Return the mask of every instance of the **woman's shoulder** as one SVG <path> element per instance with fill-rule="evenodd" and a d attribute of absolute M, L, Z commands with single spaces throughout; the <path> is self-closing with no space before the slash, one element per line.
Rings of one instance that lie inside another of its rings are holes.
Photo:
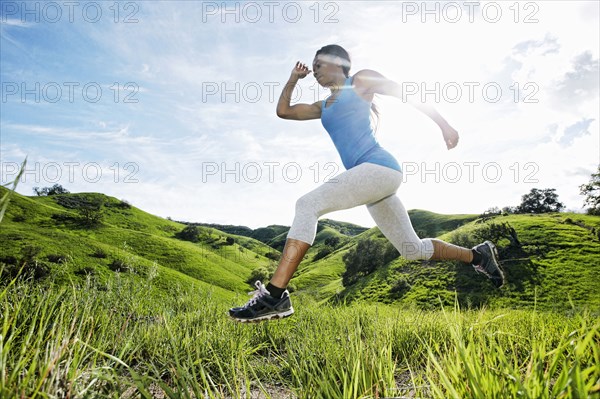
<path fill-rule="evenodd" d="M 372 70 L 368 69 L 364 69 L 357 72 L 353 75 L 351 80 L 351 84 L 357 92 L 366 95 L 369 93 L 373 93 L 374 89 L 381 78 L 385 78 L 379 72 Z"/>
<path fill-rule="evenodd" d="M 378 79 L 383 78 L 382 74 L 376 71 L 369 69 L 362 69 L 354 74 L 352 77 L 352 83 L 355 85 L 367 85 L 371 82 L 375 81 Z"/>

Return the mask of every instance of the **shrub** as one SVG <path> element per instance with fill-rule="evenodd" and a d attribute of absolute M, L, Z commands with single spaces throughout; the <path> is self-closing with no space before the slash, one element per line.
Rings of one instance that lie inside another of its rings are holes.
<path fill-rule="evenodd" d="M 68 257 L 67 255 L 49 254 L 51 255 L 47 255 L 47 260 L 52 263 L 63 263 L 67 261 Z"/>
<path fill-rule="evenodd" d="M 75 218 L 65 213 L 56 213 L 51 215 L 51 219 L 55 220 L 57 222 L 70 222 L 74 220 L 75 220 Z"/>
<path fill-rule="evenodd" d="M 332 249 L 337 249 L 337 248 L 340 243 L 340 238 L 336 236 L 333 236 L 329 237 L 324 240 L 324 244 L 328 246 L 332 247 Z"/>
<path fill-rule="evenodd" d="M 395 298 L 400 298 L 409 291 L 410 291 L 411 287 L 410 283 L 409 283 L 405 277 L 400 277 L 396 282 L 390 289 L 390 294 Z"/>
<path fill-rule="evenodd" d="M 384 259 L 384 263 L 388 263 L 399 257 L 400 257 L 400 253 L 389 241 L 385 246 Z"/>
<path fill-rule="evenodd" d="M 130 264 L 127 262 L 121 259 L 116 259 L 109 265 L 109 269 L 116 272 L 132 272 L 133 270 Z"/>
<path fill-rule="evenodd" d="M 502 213 L 503 215 L 508 214 L 512 214 L 517 213 L 517 207 L 511 206 L 506 206 L 502 208 Z"/>
<path fill-rule="evenodd" d="M 0 264 L 4 264 L 4 268 L 8 275 L 9 279 L 16 277 L 21 269 L 22 268 L 21 276 L 25 278 L 31 278 L 35 281 L 47 276 L 50 272 L 50 268 L 48 264 L 38 259 L 38 257 L 41 251 L 41 248 L 33 245 L 26 245 L 21 251 L 21 255 L 19 259 L 14 256 L 7 256 L 0 258 Z"/>
<path fill-rule="evenodd" d="M 344 286 L 352 285 L 362 277 L 370 274 L 385 263 L 385 246 L 378 240 L 368 240 L 360 240 L 357 245 L 344 255 L 343 258 L 346 268 L 345 272 L 342 275 L 342 282 Z"/>
<path fill-rule="evenodd" d="M 74 273 L 77 275 L 83 276 L 90 275 L 96 275 L 97 272 L 95 268 L 90 266 L 86 266 L 82 268 L 75 271 Z"/>
<path fill-rule="evenodd" d="M 13 221 L 18 223 L 27 221 L 25 215 L 21 214 L 20 214 L 13 216 Z"/>
<path fill-rule="evenodd" d="M 56 197 L 56 202 L 63 207 L 77 211 L 79 216 L 78 221 L 84 226 L 89 227 L 93 227 L 100 224 L 103 217 L 103 208 L 105 204 L 104 198 L 99 196 L 79 195 L 73 195 L 65 196 L 61 195 Z M 51 217 L 58 221 L 65 221 L 72 220 L 72 217 L 65 215 L 56 214 Z"/>
<path fill-rule="evenodd" d="M 122 199 L 116 206 L 122 209 L 130 209 L 132 207 L 130 203 L 126 200 Z"/>
<path fill-rule="evenodd" d="M 500 208 L 496 207 L 493 207 L 488 209 L 481 214 L 480 213 L 479 218 L 484 220 L 491 219 L 504 213 L 503 212 Z"/>
<path fill-rule="evenodd" d="M 270 279 L 271 275 L 272 275 L 267 268 L 263 267 L 258 267 L 252 271 L 250 275 L 246 281 L 248 284 L 253 285 L 257 281 L 265 282 Z"/>
<path fill-rule="evenodd" d="M 193 225 L 189 225 L 185 227 L 184 227 L 181 232 L 177 233 L 175 236 L 179 239 L 196 243 L 200 241 L 200 232 L 198 226 Z"/>
<path fill-rule="evenodd" d="M 326 246 L 321 247 L 317 253 L 313 258 L 313 261 L 316 261 L 321 259 L 325 257 L 334 251 L 333 247 L 328 245 L 324 245 Z"/>
<path fill-rule="evenodd" d="M 513 227 L 508 223 L 481 222 L 471 229 L 462 229 L 452 232 L 450 236 L 449 241 L 454 244 L 463 247 L 470 248 L 486 240 L 489 240 L 497 244 L 501 239 L 507 239 L 513 245 L 517 247 L 522 246 Z"/>
<path fill-rule="evenodd" d="M 19 263 L 16 257 L 12 256 L 2 256 L 4 257 L 0 257 L 0 263 L 2 263 L 6 265 L 16 265 Z"/>
<path fill-rule="evenodd" d="M 25 245 L 21 250 L 21 257 L 19 262 L 22 264 L 25 263 L 33 263 L 38 260 L 37 259 L 42 249 L 41 247 L 33 245 Z"/>
<path fill-rule="evenodd" d="M 89 256 L 91 256 L 97 258 L 107 258 L 108 256 L 108 254 L 102 249 L 99 248 L 95 250 L 96 251 Z"/>
<path fill-rule="evenodd" d="M 580 190 L 580 194 L 585 196 L 584 206 L 589 206 L 587 213 L 591 215 L 600 215 L 600 165 L 598 165 L 597 172 L 592 174 L 590 180 L 587 184 L 583 184 L 579 186 Z"/>

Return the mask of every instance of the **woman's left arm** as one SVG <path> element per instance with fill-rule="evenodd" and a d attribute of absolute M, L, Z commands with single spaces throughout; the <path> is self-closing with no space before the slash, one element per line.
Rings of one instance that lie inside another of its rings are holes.
<path fill-rule="evenodd" d="M 423 103 L 417 103 L 405 98 L 401 85 L 387 78 L 375 71 L 366 69 L 358 72 L 354 75 L 354 84 L 358 91 L 366 95 L 373 94 L 382 94 L 396 97 L 403 101 L 408 103 L 416 108 L 431 118 L 441 129 L 447 148 L 452 150 L 458 143 L 459 137 L 457 131 L 449 125 L 449 124 L 433 107 Z"/>

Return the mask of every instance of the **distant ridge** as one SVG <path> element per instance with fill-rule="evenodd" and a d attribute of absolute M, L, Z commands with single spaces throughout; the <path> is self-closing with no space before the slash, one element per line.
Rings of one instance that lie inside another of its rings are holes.
<path fill-rule="evenodd" d="M 266 244 L 274 246 L 274 248 L 283 247 L 280 242 L 283 235 L 286 235 L 291 226 L 277 225 L 269 225 L 265 227 L 260 227 L 256 229 L 252 229 L 246 226 L 203 223 L 179 222 L 185 224 L 201 226 L 216 229 L 230 234 L 234 234 L 253 238 Z M 317 233 L 328 227 L 337 231 L 341 234 L 352 237 L 360 234 L 369 229 L 355 224 L 327 219 L 319 219 L 317 226 Z"/>

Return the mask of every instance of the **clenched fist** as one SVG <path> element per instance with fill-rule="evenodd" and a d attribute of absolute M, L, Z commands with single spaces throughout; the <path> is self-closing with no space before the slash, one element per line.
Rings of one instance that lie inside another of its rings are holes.
<path fill-rule="evenodd" d="M 298 61 L 295 66 L 292 72 L 292 76 L 299 78 L 297 79 L 301 79 L 305 77 L 312 72 L 305 64 L 301 63 Z"/>

